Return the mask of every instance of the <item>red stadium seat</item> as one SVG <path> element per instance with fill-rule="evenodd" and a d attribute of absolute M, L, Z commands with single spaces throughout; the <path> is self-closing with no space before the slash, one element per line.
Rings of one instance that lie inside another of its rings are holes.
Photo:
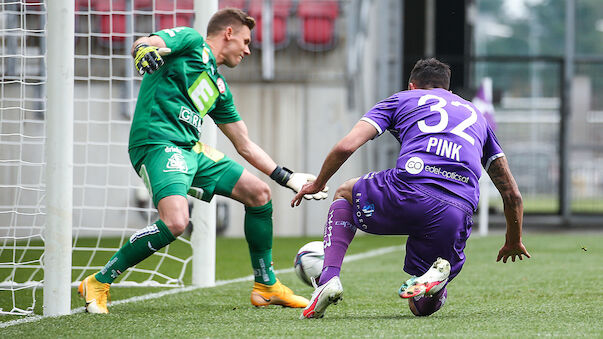
<path fill-rule="evenodd" d="M 287 28 L 287 22 L 292 6 L 292 0 L 273 0 L 273 42 L 276 49 L 285 48 L 289 42 L 289 38 Z M 254 30 L 253 39 L 254 46 L 260 48 L 263 37 L 262 32 L 262 8 L 263 0 L 250 0 L 249 11 L 249 15 L 253 17 L 256 21 L 256 26 Z"/>
<path fill-rule="evenodd" d="M 170 14 L 165 13 L 156 15 L 157 19 L 158 30 L 182 26 L 190 27 L 193 25 L 194 13 L 193 14 L 194 6 L 194 0 L 156 0 L 156 10 L 161 11 L 170 12 Z"/>
<path fill-rule="evenodd" d="M 244 12 L 246 8 L 246 4 L 247 0 L 219 0 L 219 9 L 226 8 L 237 8 L 243 10 Z"/>
<path fill-rule="evenodd" d="M 23 4 L 24 5 L 23 9 L 25 12 L 32 11 L 36 11 L 40 10 L 44 8 L 44 1 L 42 0 L 25 0 Z"/>
<path fill-rule="evenodd" d="M 111 0 L 75 0 L 75 9 L 79 11 L 84 11 L 93 10 L 97 9 L 99 3 L 101 9 L 104 11 L 108 7 Z M 152 9 L 154 0 L 133 0 L 134 9 Z M 41 0 L 35 0 L 39 2 L 43 0 Z M 125 2 L 122 0 L 124 3 L 124 9 L 125 7 Z M 33 1 L 29 0 L 27 1 Z"/>
<path fill-rule="evenodd" d="M 333 48 L 336 42 L 335 29 L 335 21 L 339 14 L 339 3 L 335 0 L 299 0 L 297 12 L 300 19 L 301 27 L 298 43 L 302 48 L 313 51 L 321 51 Z"/>
<path fill-rule="evenodd" d="M 95 6 L 95 4 L 96 0 L 75 0 L 75 10 L 78 11 L 87 11 L 91 8 Z"/>
<path fill-rule="evenodd" d="M 152 10 L 153 8 L 154 1 L 152 0 L 134 0 L 133 6 L 135 10 Z"/>
<path fill-rule="evenodd" d="M 102 42 L 108 43 L 110 40 L 121 43 L 125 40 L 126 24 L 126 18 L 124 14 L 120 14 L 115 12 L 125 12 L 126 8 L 125 0 L 108 0 L 106 1 L 95 1 L 94 8 L 89 9 L 99 12 L 94 14 L 99 17 L 100 32 L 102 35 L 100 38 Z"/>
<path fill-rule="evenodd" d="M 99 18 L 99 28 L 102 35 L 100 38 L 101 42 L 109 43 L 109 39 L 115 43 L 123 43 L 125 39 L 126 25 L 126 0 L 76 0 L 76 7 L 80 10 L 85 10 L 90 5 L 94 15 Z M 157 30 L 162 29 L 180 26 L 192 26 L 194 16 L 193 12 L 194 6 L 194 0 L 133 0 L 133 10 L 152 10 L 155 4 Z"/>

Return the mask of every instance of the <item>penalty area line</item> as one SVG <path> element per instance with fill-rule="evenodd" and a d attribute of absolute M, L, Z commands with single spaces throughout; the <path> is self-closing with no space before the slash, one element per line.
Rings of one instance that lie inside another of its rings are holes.
<path fill-rule="evenodd" d="M 199 289 L 216 287 L 234 283 L 249 281 L 253 281 L 254 277 L 252 274 L 248 276 L 227 280 L 219 280 L 212 286 L 206 286 L 202 287 L 196 286 L 191 286 L 162 291 L 115 301 L 111 302 L 109 306 L 114 306 L 124 304 L 149 300 L 156 299 L 166 296 L 186 292 L 193 291 Z M 346 256 L 343 263 L 350 262 L 382 255 L 399 250 L 405 251 L 403 246 L 391 246 Z M 33 316 L 27 316 L 26 318 L 18 319 L 6 322 L 0 323 L 0 328 L 4 328 L 16 325 L 38 321 L 47 318 L 53 318 L 50 316 L 35 315 Z M 85 307 L 81 307 L 71 310 L 70 314 L 76 314 L 85 312 Z M 293 272 L 294 268 L 289 268 L 274 271 L 276 274 Z"/>

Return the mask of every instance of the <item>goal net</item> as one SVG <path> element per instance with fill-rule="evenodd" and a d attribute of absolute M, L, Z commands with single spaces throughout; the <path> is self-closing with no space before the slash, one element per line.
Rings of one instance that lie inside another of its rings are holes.
<path fill-rule="evenodd" d="M 134 232 L 155 222 L 157 215 L 142 183 L 130 165 L 127 150 L 130 123 L 141 79 L 135 72 L 129 52 L 132 42 L 139 37 L 160 29 L 193 24 L 193 0 L 75 0 L 75 53 L 73 174 L 72 283 L 74 287 L 86 276 L 99 270 Z M 0 314 L 29 314 L 39 312 L 44 274 L 44 228 L 46 220 L 45 191 L 45 149 L 52 146 L 45 143 L 47 75 L 45 57 L 49 49 L 62 46 L 47 46 L 47 8 L 49 0 L 5 0 L 0 5 L 1 78 L 0 87 Z M 188 236 L 184 236 L 119 277 L 115 285 L 178 286 L 191 283 L 192 250 Z"/>

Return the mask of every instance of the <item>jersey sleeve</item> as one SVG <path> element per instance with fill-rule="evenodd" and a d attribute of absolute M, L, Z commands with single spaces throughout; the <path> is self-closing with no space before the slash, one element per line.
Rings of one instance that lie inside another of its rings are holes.
<path fill-rule="evenodd" d="M 376 137 L 380 135 L 388 129 L 392 122 L 394 114 L 399 106 L 399 99 L 397 95 L 393 95 L 379 102 L 368 111 L 361 119 L 361 120 L 369 123 L 374 126 L 378 133 Z"/>
<path fill-rule="evenodd" d="M 175 27 L 177 28 L 164 29 L 160 31 L 154 33 L 151 35 L 156 35 L 163 39 L 167 47 L 171 49 L 171 54 L 179 54 L 186 51 L 190 50 L 202 44 L 203 40 L 202 36 L 194 29 L 189 27 Z"/>
<path fill-rule="evenodd" d="M 235 122 L 241 120 L 241 118 L 234 104 L 233 98 L 228 86 L 224 80 L 220 77 L 217 81 L 222 83 L 217 85 L 221 92 L 215 106 L 208 114 L 212 118 L 216 124 L 223 124 Z"/>
<path fill-rule="evenodd" d="M 494 133 L 491 129 L 489 125 L 487 127 L 487 135 L 486 140 L 483 147 L 483 155 L 481 161 L 482 165 L 487 172 L 491 163 L 496 159 L 504 156 L 503 150 L 498 141 Z"/>

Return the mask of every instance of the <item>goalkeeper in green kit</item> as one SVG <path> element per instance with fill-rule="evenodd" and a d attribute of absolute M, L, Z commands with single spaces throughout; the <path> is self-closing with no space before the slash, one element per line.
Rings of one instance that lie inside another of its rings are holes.
<path fill-rule="evenodd" d="M 278 305 L 300 308 L 306 307 L 309 300 L 295 294 L 275 277 L 272 262 L 272 214 L 271 193 L 268 185 L 221 152 L 199 141 L 202 121 L 206 115 L 210 116 L 234 146 L 240 155 L 253 166 L 279 183 L 297 192 L 307 182 L 316 179 L 312 175 L 293 172 L 276 164 L 266 152 L 249 139 L 247 128 L 234 106 L 231 91 L 216 67 L 223 65 L 235 68 L 250 51 L 249 45 L 255 20 L 240 10 L 228 8 L 216 12 L 209 21 L 206 40 L 193 28 L 183 27 L 163 30 L 139 39 L 133 44 L 132 53 L 139 73 L 144 74 L 130 131 L 129 152 L 132 165 L 144 182 L 159 213 L 159 219 L 153 224 L 135 232 L 98 273 L 86 277 L 79 286 L 79 293 L 86 299 L 86 310 L 91 313 L 108 313 L 107 301 L 110 285 L 122 272 L 140 262 L 171 242 L 184 231 L 189 222 L 187 193 L 209 202 L 215 194 L 229 197 L 245 204 L 244 232 L 249 248 L 255 281 L 251 294 L 251 303 L 256 306 Z M 324 199 L 327 195 L 325 190 L 306 198 Z M 170 52 L 162 58 L 163 51 Z"/>

